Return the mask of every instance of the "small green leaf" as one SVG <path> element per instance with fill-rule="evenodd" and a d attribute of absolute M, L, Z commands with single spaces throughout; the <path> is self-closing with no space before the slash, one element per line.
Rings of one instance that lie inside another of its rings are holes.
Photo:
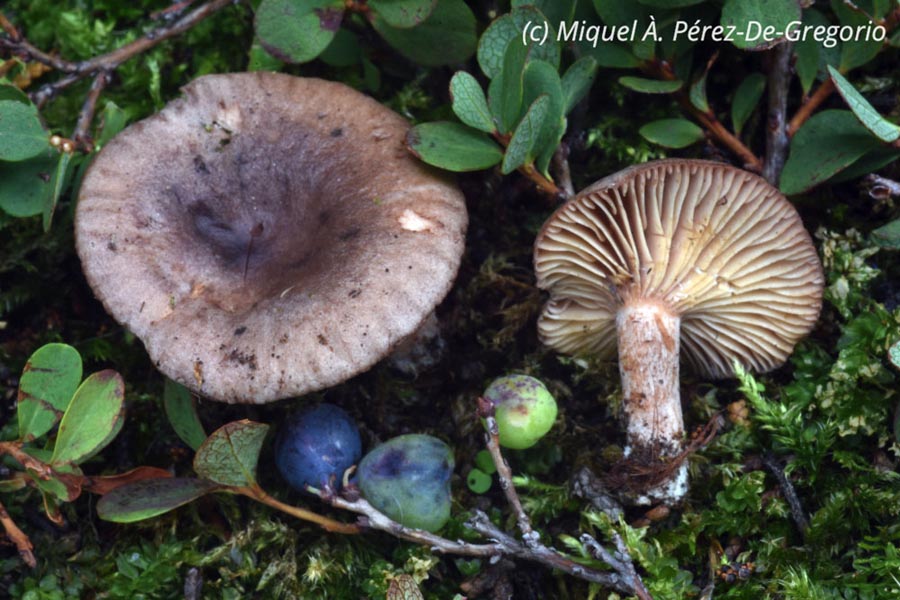
<path fill-rule="evenodd" d="M 69 345 L 58 343 L 52 343 L 43 346 L 33 353 L 26 363 L 20 380 L 17 401 L 17 409 L 20 440 L 31 441 L 44 435 L 59 421 L 67 408 L 82 378 L 82 361 L 79 352 Z"/>
<path fill-rule="evenodd" d="M 878 170 L 900 158 L 900 148 L 882 145 L 867 152 L 862 156 L 830 179 L 831 182 L 839 182 L 852 180 L 869 174 Z"/>
<path fill-rule="evenodd" d="M 338 67 L 346 67 L 355 65 L 360 63 L 362 58 L 362 50 L 356 35 L 345 28 L 340 28 L 336 34 L 332 41 L 319 56 L 318 58 L 328 65 Z"/>
<path fill-rule="evenodd" d="M 796 56 L 795 67 L 804 94 L 808 94 L 819 73 L 820 62 L 827 62 L 827 55 L 832 53 L 834 49 L 825 48 L 822 41 L 818 41 L 812 36 L 803 36 L 794 43 L 794 51 Z M 821 27 L 824 32 L 831 23 L 822 13 L 812 8 L 803 11 L 802 27 Z"/>
<path fill-rule="evenodd" d="M 870 38 L 865 40 L 865 36 L 853 36 L 857 39 L 841 40 L 839 70 L 845 73 L 869 62 L 879 53 L 883 46 L 883 42 Z M 831 6 L 841 25 L 847 31 L 855 32 L 873 27 L 868 17 L 844 0 L 831 0 Z"/>
<path fill-rule="evenodd" d="M 598 67 L 597 61 L 591 56 L 584 56 L 572 64 L 566 71 L 561 80 L 562 91 L 565 99 L 564 106 L 564 113 L 568 114 L 589 91 L 594 81 Z"/>
<path fill-rule="evenodd" d="M 707 73 L 705 70 L 702 76 L 692 84 L 689 90 L 689 98 L 693 106 L 704 112 L 709 112 L 710 108 L 708 102 L 706 91 L 706 83 Z"/>
<path fill-rule="evenodd" d="M 255 28 L 259 41 L 266 50 L 276 58 L 285 62 L 296 63 L 307 62 L 315 58 L 329 45 L 339 28 L 343 17 L 344 3 L 340 0 L 262 0 L 255 13 Z"/>
<path fill-rule="evenodd" d="M 512 43 L 507 46 L 502 69 L 489 85 L 489 104 L 491 112 L 500 132 L 504 134 L 511 132 L 522 115 L 523 105 L 524 79 L 524 71 L 529 51 L 526 45 Z"/>
<path fill-rule="evenodd" d="M 833 67 L 829 65 L 827 70 L 839 92 L 851 110 L 865 127 L 877 137 L 887 143 L 891 143 L 900 138 L 900 127 L 884 119 L 860 93 Z"/>
<path fill-rule="evenodd" d="M 645 125 L 639 129 L 639 133 L 647 140 L 669 148 L 683 148 L 704 139 L 703 130 L 693 122 L 677 118 L 654 121 Z"/>
<path fill-rule="evenodd" d="M 392 27 L 383 19 L 376 15 L 372 23 L 377 32 L 394 48 L 407 58 L 420 65 L 430 67 L 454 64 L 464 62 L 474 53 L 477 43 L 476 19 L 473 13 L 463 0 L 439 0 L 430 16 L 420 25 L 410 28 L 400 28 Z"/>
<path fill-rule="evenodd" d="M 474 77 L 465 71 L 456 72 L 450 82 L 450 89 L 453 111 L 462 122 L 471 127 L 487 133 L 494 133 L 495 128 L 483 89 Z"/>
<path fill-rule="evenodd" d="M 732 42 L 739 48 L 749 50 L 760 50 L 772 47 L 778 40 L 783 38 L 789 23 L 801 20 L 800 3 L 796 0 L 725 0 L 721 16 L 721 24 L 727 28 L 734 27 L 735 31 Z"/>
<path fill-rule="evenodd" d="M 29 469 L 28 473 L 31 477 L 36 487 L 41 490 L 44 494 L 51 496 L 57 500 L 64 502 L 72 502 L 81 495 L 83 478 L 83 473 L 78 466 L 70 463 L 54 464 L 53 469 L 55 474 L 75 476 L 72 479 L 64 480 L 52 475 L 49 479 L 44 479 Z"/>
<path fill-rule="evenodd" d="M 504 174 L 510 173 L 521 166 L 532 162 L 536 154 L 535 147 L 540 136 L 550 110 L 551 101 L 549 95 L 545 94 L 534 100 L 513 133 L 503 159 L 501 170 Z"/>
<path fill-rule="evenodd" d="M 512 9 L 522 8 L 530 6 L 535 8 L 541 12 L 550 23 L 568 22 L 574 20 L 579 0 L 512 0 L 511 5 Z"/>
<path fill-rule="evenodd" d="M 111 370 L 105 370 L 90 375 L 77 389 L 61 421 L 51 462 L 55 464 L 68 463 L 78 464 L 100 451 L 112 440 L 121 428 L 124 417 L 124 382 L 119 374 Z"/>
<path fill-rule="evenodd" d="M 533 157 L 538 158 L 535 167 L 544 175 L 550 177 L 546 170 L 562 136 L 565 132 L 565 100 L 560 78 L 557 70 L 548 63 L 538 60 L 528 62 L 525 70 L 524 79 L 523 104 L 530 106 L 540 95 L 547 95 L 549 102 L 545 115 L 540 122 L 541 128 L 535 140 L 527 162 Z"/>
<path fill-rule="evenodd" d="M 279 71 L 284 66 L 284 62 L 276 58 L 265 49 L 256 36 L 248 52 L 248 58 L 247 71 Z"/>
<path fill-rule="evenodd" d="M 99 149 L 107 143 L 116 135 L 123 130 L 128 120 L 128 114 L 113 101 L 107 101 L 100 115 L 100 123 L 95 134 L 95 149 Z"/>
<path fill-rule="evenodd" d="M 496 466 L 489 451 L 485 450 L 480 450 L 476 455 L 474 460 L 476 467 L 485 473 L 490 475 L 496 472 Z"/>
<path fill-rule="evenodd" d="M 0 100 L 10 100 L 22 103 L 27 105 L 31 105 L 31 102 L 27 95 L 20 89 L 14 85 L 8 84 L 0 84 Z"/>
<path fill-rule="evenodd" d="M 744 125 L 758 104 L 766 85 L 766 81 L 765 76 L 760 73 L 753 73 L 744 79 L 735 92 L 732 104 L 731 119 L 735 131 L 739 136 Z"/>
<path fill-rule="evenodd" d="M 641 60 L 634 55 L 628 47 L 618 43 L 612 42 L 594 45 L 594 44 L 583 42 L 578 46 L 581 47 L 584 53 L 588 54 L 596 60 L 599 66 L 611 68 L 634 68 L 641 66 Z"/>
<path fill-rule="evenodd" d="M 477 60 L 482 70 L 487 77 L 492 79 L 499 75 L 504 66 L 504 60 L 510 44 L 527 45 L 531 50 L 529 54 L 530 59 L 537 59 L 545 61 L 558 68 L 560 63 L 560 50 L 553 24 L 534 6 L 523 6 L 495 19 L 483 33 L 478 43 Z M 535 42 L 526 34 L 527 31 L 540 32 L 542 38 L 546 30 L 546 40 L 542 43 Z"/>
<path fill-rule="evenodd" d="M 464 125 L 450 122 L 421 123 L 412 128 L 407 137 L 407 145 L 417 157 L 428 164 L 452 171 L 460 172 L 487 169 L 499 163 L 503 157 L 503 151 L 496 143 L 482 133 Z"/>
<path fill-rule="evenodd" d="M 415 580 L 411 575 L 405 573 L 391 577 L 386 594 L 385 600 L 424 600 L 424 597 Z"/>
<path fill-rule="evenodd" d="M 432 14 L 438 0 L 368 0 L 368 6 L 391 27 L 400 28 L 408 28 L 417 26 L 426 20 Z"/>
<path fill-rule="evenodd" d="M 103 496 L 97 503 L 97 514 L 103 520 L 121 523 L 130 523 L 154 517 L 170 511 L 216 490 L 218 486 L 211 482 L 200 479 L 188 478 L 161 478 L 143 480 L 116 488 Z"/>
<path fill-rule="evenodd" d="M 226 424 L 211 434 L 197 451 L 194 460 L 194 470 L 203 478 L 224 485 L 240 487 L 252 486 L 256 484 L 256 471 L 259 454 L 270 426 L 244 419 Z"/>
<path fill-rule="evenodd" d="M 65 152 L 60 152 L 58 158 L 57 162 L 50 181 L 49 194 L 44 200 L 45 201 L 42 212 L 43 219 L 42 220 L 44 232 L 49 231 L 58 201 L 66 185 L 70 171 L 69 168 L 72 157 L 72 154 Z"/>
<path fill-rule="evenodd" d="M 827 180 L 856 161 L 868 152 L 881 147 L 881 142 L 864 128 L 852 112 L 844 110 L 826 110 L 813 115 L 800 129 L 793 138 L 788 158 L 781 176 L 780 187 L 782 192 L 789 195 L 801 193 Z"/>
<path fill-rule="evenodd" d="M 652 94 L 664 94 L 673 93 L 679 90 L 682 86 L 682 82 L 678 80 L 671 81 L 667 80 L 659 80 L 649 79 L 631 76 L 623 76 L 618 80 L 621 85 L 638 92 Z"/>
<path fill-rule="evenodd" d="M 900 249 L 900 219 L 896 219 L 874 230 L 871 234 L 872 242 L 879 247 L 893 249 Z M 890 348 L 890 358 L 892 363 L 900 369 L 900 341 Z"/>
<path fill-rule="evenodd" d="M 45 208 L 51 200 L 55 187 L 52 181 L 59 159 L 59 154 L 52 148 L 38 157 L 16 163 L 0 161 L 0 209 L 15 217 L 26 217 L 42 214 Z"/>
<path fill-rule="evenodd" d="M 477 468 L 472 468 L 467 476 L 467 486 L 474 494 L 484 494 L 489 490 L 492 484 L 492 476 Z"/>
<path fill-rule="evenodd" d="M 194 398 L 187 388 L 167 378 L 165 382 L 164 393 L 164 406 L 169 421 L 179 438 L 196 451 L 207 437 L 198 415 Z"/>
<path fill-rule="evenodd" d="M 34 157 L 49 148 L 49 135 L 41 123 L 36 107 L 31 104 L 26 104 L 14 99 L 9 100 L 0 100 L 0 160 L 7 161 L 20 161 Z"/>

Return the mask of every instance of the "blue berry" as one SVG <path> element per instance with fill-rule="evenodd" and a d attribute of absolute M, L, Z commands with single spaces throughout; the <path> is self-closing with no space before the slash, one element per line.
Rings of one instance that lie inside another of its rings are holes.
<path fill-rule="evenodd" d="M 306 485 L 321 488 L 333 483 L 334 488 L 339 488 L 344 471 L 357 462 L 362 454 L 361 440 L 356 424 L 342 408 L 329 404 L 322 404 L 314 408 L 291 415 L 281 427 L 275 444 L 275 459 L 276 465 L 283 478 L 294 488 L 303 491 Z"/>

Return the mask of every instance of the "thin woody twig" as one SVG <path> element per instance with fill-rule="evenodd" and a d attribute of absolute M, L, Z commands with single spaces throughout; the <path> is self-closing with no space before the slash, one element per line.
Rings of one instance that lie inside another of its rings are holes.
<path fill-rule="evenodd" d="M 41 106 L 60 91 L 76 82 L 101 72 L 111 72 L 128 60 L 170 38 L 176 36 L 193 27 L 214 13 L 234 2 L 234 0 L 210 0 L 172 23 L 162 26 L 147 33 L 143 36 L 108 53 L 78 62 L 73 62 L 52 56 L 34 47 L 11 26 L 14 34 L 3 24 L 8 22 L 4 17 L 0 23 L 7 32 L 9 39 L 0 39 L 0 47 L 4 47 L 14 53 L 21 54 L 32 60 L 44 63 L 67 74 L 54 82 L 46 84 L 32 94 L 32 101 Z"/>
<path fill-rule="evenodd" d="M 766 453 L 762 458 L 762 462 L 778 482 L 785 499 L 787 502 L 793 519 L 798 527 L 801 533 L 805 536 L 809 526 L 809 521 L 797 495 L 795 488 L 785 474 L 782 466 L 772 453 Z"/>
<path fill-rule="evenodd" d="M 617 532 L 613 531 L 611 536 L 616 547 L 615 556 L 588 534 L 583 534 L 580 539 L 582 543 L 595 559 L 600 560 L 614 567 L 617 572 L 624 576 L 631 585 L 635 596 L 640 600 L 653 600 L 636 571 L 624 540 Z"/>
<path fill-rule="evenodd" d="M 21 558 L 29 567 L 33 568 L 37 565 L 35 557 L 33 553 L 33 546 L 27 535 L 19 529 L 6 510 L 4 506 L 0 502 L 0 523 L 4 528 L 9 538 L 16 546 Z"/>
<path fill-rule="evenodd" d="M 109 80 L 109 73 L 105 71 L 101 71 L 96 75 L 82 108 L 74 131 L 71 138 L 87 152 L 93 151 L 93 141 L 90 136 L 90 126 L 93 120 L 98 99 Z"/>
<path fill-rule="evenodd" d="M 712 110 L 703 111 L 692 103 L 688 94 L 682 88 L 674 94 L 682 109 L 694 117 L 709 133 L 713 138 L 717 140 L 742 160 L 744 168 L 751 171 L 758 172 L 762 171 L 762 161 L 739 139 L 726 128 L 718 119 Z M 656 60 L 645 64 L 643 69 L 652 75 L 665 80 L 676 80 L 677 77 L 668 62 Z"/>
<path fill-rule="evenodd" d="M 804 102 L 791 119 L 787 128 L 787 134 L 792 137 L 809 118 L 812 114 L 831 94 L 835 89 L 833 81 L 829 78 L 824 81 L 808 99 Z"/>
<path fill-rule="evenodd" d="M 485 419 L 487 431 L 485 436 L 487 448 L 497 470 L 499 484 L 515 514 L 518 527 L 526 544 L 534 549 L 539 543 L 539 537 L 533 529 L 530 520 L 521 503 L 512 480 L 512 474 L 508 464 L 502 455 L 499 443 L 499 428 L 494 415 L 495 411 L 493 404 L 481 396 L 478 400 L 478 415 Z"/>
<path fill-rule="evenodd" d="M 766 137 L 766 151 L 762 174 L 769 183 L 777 187 L 786 158 L 789 141 L 786 118 L 788 96 L 791 74 L 790 65 L 793 47 L 793 43 L 784 40 L 770 51 L 771 62 L 768 78 L 768 111 Z"/>
<path fill-rule="evenodd" d="M 572 181 L 570 168 L 568 160 L 569 152 L 569 146 L 566 142 L 561 142 L 554 154 L 553 158 L 553 162 L 555 173 L 559 181 L 561 188 L 567 197 L 573 196 L 575 192 Z"/>
<path fill-rule="evenodd" d="M 826 101 L 836 89 L 834 83 L 830 77 L 823 81 L 813 94 L 800 107 L 791 119 L 787 130 L 787 134 L 792 137 L 812 115 L 819 106 Z M 889 35 L 900 23 L 900 7 L 895 9 L 884 18 L 877 22 L 877 25 L 884 27 L 886 34 L 885 46 L 888 44 Z"/>

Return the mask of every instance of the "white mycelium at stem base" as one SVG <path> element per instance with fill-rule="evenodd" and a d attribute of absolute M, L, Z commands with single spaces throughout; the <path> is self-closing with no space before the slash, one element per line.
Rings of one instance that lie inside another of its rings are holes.
<path fill-rule="evenodd" d="M 682 451 L 684 430 L 679 388 L 679 338 L 680 318 L 660 303 L 646 300 L 626 304 L 616 314 L 616 328 L 622 389 L 627 426 L 625 457 L 637 456 L 651 460 L 663 460 L 676 456 Z M 681 463 L 671 480 L 655 488 L 647 490 L 634 500 L 639 505 L 683 496 L 687 490 L 686 463 Z"/>

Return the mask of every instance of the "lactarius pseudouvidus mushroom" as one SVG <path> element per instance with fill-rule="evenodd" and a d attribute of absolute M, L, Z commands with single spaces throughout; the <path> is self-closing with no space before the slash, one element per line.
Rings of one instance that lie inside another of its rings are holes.
<path fill-rule="evenodd" d="M 271 73 L 244 73 L 201 77 L 185 87 L 183 95 L 157 114 L 127 128 L 102 150 L 83 180 L 76 215 L 77 248 L 89 283 L 108 311 L 143 341 L 152 360 L 163 373 L 206 397 L 229 402 L 262 403 L 327 387 L 369 368 L 416 330 L 449 290 L 461 259 L 467 218 L 463 197 L 457 188 L 414 159 L 403 146 L 409 125 L 397 114 L 343 84 Z"/>
<path fill-rule="evenodd" d="M 611 357 L 618 351 L 627 434 L 626 460 L 655 475 L 636 482 L 628 492 L 633 503 L 676 502 L 687 492 L 687 473 L 682 454 L 684 431 L 679 385 L 679 354 L 702 376 L 719 378 L 731 375 L 734 361 L 761 373 L 776 368 L 786 360 L 797 342 L 811 330 L 820 312 L 824 275 L 815 248 L 794 207 L 775 189 L 756 175 L 717 162 L 673 159 L 634 166 L 591 185 L 555 212 L 545 224 L 535 243 L 535 266 L 538 285 L 551 294 L 538 323 L 541 340 L 560 352 Z"/>

